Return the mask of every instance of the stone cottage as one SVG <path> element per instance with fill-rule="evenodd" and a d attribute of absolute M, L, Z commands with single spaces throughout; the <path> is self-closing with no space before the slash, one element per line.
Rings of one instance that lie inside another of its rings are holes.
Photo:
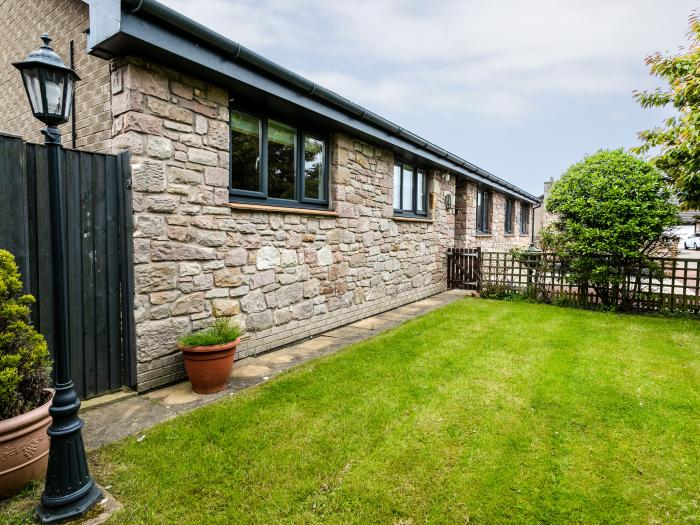
<path fill-rule="evenodd" d="M 235 318 L 247 331 L 238 356 L 266 351 L 442 291 L 446 288 L 446 251 L 453 246 L 503 250 L 529 244 L 534 196 L 356 104 L 280 66 L 152 0 L 14 0 L 0 5 L 2 93 L 4 112 L 0 112 L 0 129 L 39 141 L 39 124 L 33 120 L 17 74 L 9 65 L 37 46 L 39 34 L 47 30 L 55 39 L 54 48 L 83 78 L 76 88 L 74 115 L 62 129 L 65 146 L 103 152 L 130 151 L 134 216 L 135 314 L 139 391 L 181 379 L 185 375 L 175 341 L 179 335 L 221 316 Z"/>

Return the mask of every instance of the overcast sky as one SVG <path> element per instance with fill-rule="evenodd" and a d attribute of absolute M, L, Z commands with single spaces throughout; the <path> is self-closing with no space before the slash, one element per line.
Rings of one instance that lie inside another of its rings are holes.
<path fill-rule="evenodd" d="M 632 99 L 632 90 L 659 85 L 649 74 L 643 58 L 658 50 L 673 50 L 686 43 L 687 18 L 699 2 L 690 0 L 339 0 L 160 0 L 167 5 L 276 62 L 320 84 L 533 193 L 541 194 L 543 181 L 560 175 L 570 164 L 601 148 L 629 147 L 637 144 L 636 132 L 659 124 L 665 113 L 640 108 Z"/>

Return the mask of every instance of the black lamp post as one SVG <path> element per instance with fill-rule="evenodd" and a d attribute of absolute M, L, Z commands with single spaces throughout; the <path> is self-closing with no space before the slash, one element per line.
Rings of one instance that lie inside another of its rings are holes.
<path fill-rule="evenodd" d="M 42 523 L 53 523 L 82 515 L 102 496 L 89 473 L 81 431 L 84 422 L 78 417 L 80 401 L 75 391 L 71 377 L 68 332 L 68 306 L 66 284 L 66 268 L 63 234 L 65 221 L 64 216 L 62 152 L 60 132 L 57 126 L 68 121 L 71 110 L 74 84 L 79 78 L 73 70 L 67 67 L 50 46 L 51 39 L 45 34 L 41 37 L 45 45 L 30 53 L 24 61 L 12 64 L 20 70 L 33 114 L 47 126 L 43 132 L 47 151 L 53 278 L 54 314 L 53 318 L 54 344 L 55 394 L 50 410 L 53 421 L 47 432 L 51 439 L 45 488 L 37 512 Z"/>

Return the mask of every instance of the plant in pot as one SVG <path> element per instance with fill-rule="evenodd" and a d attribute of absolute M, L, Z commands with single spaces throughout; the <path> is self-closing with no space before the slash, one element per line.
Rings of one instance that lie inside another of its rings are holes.
<path fill-rule="evenodd" d="M 231 372 L 236 349 L 240 341 L 241 330 L 238 326 L 227 319 L 219 319 L 212 325 L 200 330 L 191 332 L 181 337 L 178 346 L 183 353 L 185 367 L 193 389 L 197 393 L 205 394 L 218 392 L 225 388 Z"/>
<path fill-rule="evenodd" d="M 19 273 L 13 256 L 5 250 L 0 250 L 0 497 L 12 494 L 32 480 L 43 478 L 47 466 L 49 441 L 46 431 L 52 421 L 48 411 L 54 391 L 49 389 L 51 360 L 46 341 L 32 326 L 30 320 L 30 306 L 34 301 L 32 295 L 22 295 L 23 288 Z"/>

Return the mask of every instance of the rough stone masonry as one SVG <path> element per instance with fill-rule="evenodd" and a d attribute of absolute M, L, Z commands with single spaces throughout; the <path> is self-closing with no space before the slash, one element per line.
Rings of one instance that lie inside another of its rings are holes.
<path fill-rule="evenodd" d="M 87 32 L 94 6 L 81 0 L 13 0 L 1 25 L 7 28 L 2 70 L 11 85 L 3 94 L 6 109 L 0 128 L 40 142 L 40 124 L 32 118 L 19 76 L 11 65 L 37 46 L 38 26 L 53 33 L 56 50 L 67 59 L 73 47 L 75 68 L 82 79 L 76 88 L 75 137 L 71 124 L 64 126 L 64 139 L 82 149 L 109 153 L 130 150 L 133 180 L 135 292 L 138 388 L 143 391 L 184 377 L 183 363 L 174 343 L 181 334 L 219 317 L 232 317 L 247 330 L 238 356 L 268 350 L 442 291 L 445 287 L 445 255 L 451 246 L 504 250 L 529 244 L 529 234 L 519 234 L 520 204 L 515 205 L 513 235 L 504 234 L 505 195 L 493 190 L 488 234 L 476 233 L 476 184 L 434 170 L 428 173 L 428 191 L 431 196 L 428 220 L 408 221 L 393 217 L 393 153 L 343 134 L 330 136 L 330 207 L 326 211 L 250 209 L 229 202 L 229 97 L 237 94 L 140 58 L 100 58 L 87 53 Z M 445 209 L 445 196 L 453 205 Z"/>
<path fill-rule="evenodd" d="M 445 290 L 445 255 L 454 240 L 454 214 L 444 210 L 444 193 L 455 194 L 455 179 L 439 172 L 430 172 L 428 188 L 436 197 L 429 221 L 404 222 L 394 219 L 392 200 L 393 154 L 339 133 L 331 137 L 331 198 L 333 211 L 295 213 L 237 209 L 228 202 L 228 93 L 217 87 L 134 58 L 117 64 L 112 74 L 115 146 L 131 151 L 133 179 L 137 346 L 139 389 L 148 389 L 184 376 L 176 341 L 181 334 L 219 317 L 232 317 L 247 331 L 238 356 L 264 351 Z"/>

